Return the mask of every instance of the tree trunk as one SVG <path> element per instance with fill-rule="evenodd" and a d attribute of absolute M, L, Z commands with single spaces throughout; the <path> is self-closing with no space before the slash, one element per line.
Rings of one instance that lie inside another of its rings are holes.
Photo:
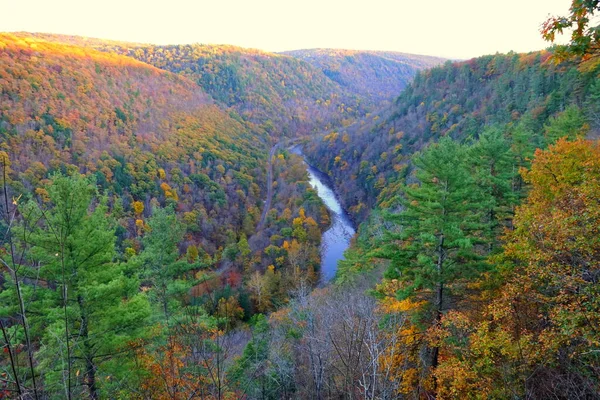
<path fill-rule="evenodd" d="M 79 304 L 81 321 L 81 335 L 84 346 L 84 354 L 86 365 L 86 370 L 85 374 L 87 382 L 90 398 L 95 400 L 98 399 L 98 392 L 96 384 L 96 366 L 93 361 L 92 349 L 89 342 L 88 319 L 86 313 L 85 313 L 83 297 L 79 294 L 77 298 Z"/>
<path fill-rule="evenodd" d="M 443 265 L 445 257 L 444 240 L 444 235 L 442 234 L 440 238 L 437 251 L 438 253 L 438 259 L 436 264 L 436 268 L 438 273 L 438 279 L 439 279 L 436 290 L 436 294 L 435 313 L 436 313 L 434 325 L 438 326 L 441 322 L 443 307 L 443 295 L 444 285 L 442 277 L 443 269 Z M 439 363 L 438 359 L 439 357 L 439 347 L 437 346 L 432 349 L 432 369 L 436 369 Z"/>
<path fill-rule="evenodd" d="M 441 323 L 442 313 L 442 302 L 444 285 L 440 282 L 436 290 L 436 315 L 434 325 L 438 327 Z M 436 369 L 439 363 L 438 359 L 439 355 L 439 347 L 435 346 L 432 350 L 432 359 L 431 366 L 432 364 L 432 369 Z"/>

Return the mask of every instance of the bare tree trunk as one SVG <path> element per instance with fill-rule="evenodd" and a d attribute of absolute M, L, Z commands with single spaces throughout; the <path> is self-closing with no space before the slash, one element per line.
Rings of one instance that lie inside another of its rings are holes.
<path fill-rule="evenodd" d="M 46 221 L 60 248 L 61 275 L 62 283 L 63 311 L 64 317 L 65 339 L 67 354 L 67 380 L 65 390 L 66 399 L 71 400 L 72 396 L 72 378 L 71 374 L 72 366 L 72 362 L 70 342 L 70 337 L 68 323 L 68 290 L 66 276 L 65 253 L 65 242 L 68 235 L 63 231 L 68 228 L 62 227 L 59 233 L 50 222 L 43 209 L 39 207 L 43 217 Z"/>

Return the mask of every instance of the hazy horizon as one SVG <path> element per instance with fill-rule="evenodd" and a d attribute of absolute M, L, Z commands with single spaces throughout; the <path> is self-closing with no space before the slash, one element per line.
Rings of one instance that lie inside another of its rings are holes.
<path fill-rule="evenodd" d="M 196 43 L 233 45 L 273 52 L 322 48 L 358 50 L 392 51 L 457 59 L 464 59 L 487 54 L 541 50 L 550 44 L 542 40 L 538 29 L 548 16 L 567 14 L 570 0 L 530 0 L 526 2 L 510 0 L 501 3 L 467 0 L 451 2 L 435 1 L 427 8 L 414 3 L 383 0 L 374 0 L 369 3 L 334 0 L 323 2 L 312 0 L 283 4 L 274 0 L 261 0 L 254 2 L 231 0 L 219 2 L 192 2 L 185 0 L 175 0 L 169 3 L 134 0 L 125 3 L 111 0 L 91 6 L 72 0 L 60 0 L 49 2 L 42 0 L 26 0 L 4 4 L 7 14 L 15 17 L 0 21 L 0 32 L 32 32 L 62 34 L 102 39 L 163 45 Z"/>

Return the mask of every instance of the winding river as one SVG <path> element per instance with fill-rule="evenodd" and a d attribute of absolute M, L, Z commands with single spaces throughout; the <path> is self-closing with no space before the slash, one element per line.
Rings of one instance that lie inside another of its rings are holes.
<path fill-rule="evenodd" d="M 349 247 L 351 238 L 356 233 L 352 222 L 338 200 L 336 195 L 333 190 L 329 177 L 317 169 L 310 165 L 305 161 L 310 180 L 311 186 L 316 189 L 319 196 L 331 212 L 331 225 L 329 229 L 323 233 L 321 248 L 321 277 L 323 284 L 334 278 L 336 273 L 338 260 L 343 259 L 345 250 Z M 297 146 L 291 150 L 295 153 L 304 157 L 300 148 Z"/>

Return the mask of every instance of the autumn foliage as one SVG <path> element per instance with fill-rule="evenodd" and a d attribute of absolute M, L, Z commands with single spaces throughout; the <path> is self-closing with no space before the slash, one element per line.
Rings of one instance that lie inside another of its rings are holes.
<path fill-rule="evenodd" d="M 538 150 L 530 170 L 522 170 L 523 177 L 532 186 L 527 199 L 517 210 L 514 230 L 507 233 L 503 255 L 498 256 L 500 285 L 483 293 L 479 299 L 487 303 L 486 308 L 447 314 L 444 319 L 444 331 L 441 335 L 447 351 L 445 359 L 436 372 L 442 397 L 453 398 L 463 395 L 491 398 L 519 396 L 546 398 L 565 395 L 571 398 L 586 398 L 599 390 L 600 364 L 597 357 L 599 346 L 600 307 L 598 286 L 600 245 L 598 238 L 600 219 L 597 197 L 600 190 L 600 147 L 597 142 L 582 140 L 571 142 L 561 140 L 546 151 Z"/>

